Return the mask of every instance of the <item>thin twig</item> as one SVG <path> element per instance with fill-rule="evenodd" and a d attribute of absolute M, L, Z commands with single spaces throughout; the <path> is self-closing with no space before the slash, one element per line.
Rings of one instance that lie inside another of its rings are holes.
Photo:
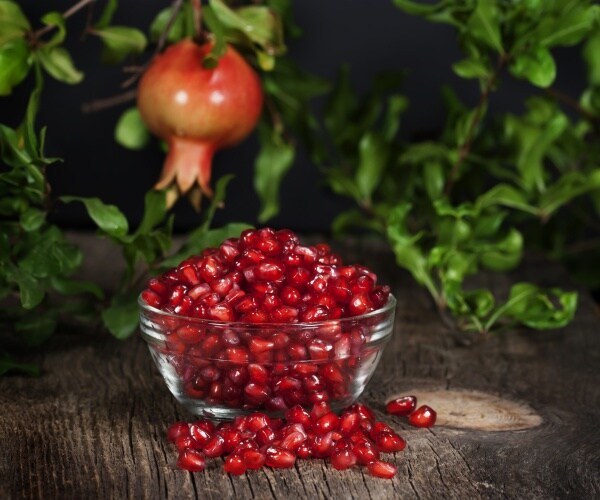
<path fill-rule="evenodd" d="M 133 89 L 126 92 L 110 97 L 96 100 L 83 104 L 82 109 L 83 113 L 90 113 L 102 110 L 122 104 L 130 101 L 135 99 L 137 94 L 137 89 Z"/>
<path fill-rule="evenodd" d="M 62 14 L 65 19 L 70 17 L 82 9 L 86 6 L 96 1 L 97 0 L 81 0 L 75 4 L 68 9 Z M 47 25 L 34 32 L 33 37 L 37 39 L 55 28 L 55 25 Z"/>
<path fill-rule="evenodd" d="M 580 114 L 590 121 L 596 122 L 600 120 L 600 117 L 594 114 L 588 110 L 583 107 L 577 100 L 557 89 L 552 87 L 546 89 L 546 93 L 554 98 L 559 101 L 567 105 L 575 110 Z"/>
<path fill-rule="evenodd" d="M 475 136 L 475 132 L 483 117 L 483 110 L 489 100 L 491 93 L 502 70 L 506 64 L 508 59 L 506 55 L 502 54 L 499 58 L 495 71 L 490 77 L 481 93 L 479 101 L 475 109 L 475 112 L 468 128 L 466 137 L 459 150 L 459 155 L 457 160 L 453 166 L 444 187 L 444 193 L 447 197 L 451 192 L 458 175 L 461 166 L 470 153 Z"/>

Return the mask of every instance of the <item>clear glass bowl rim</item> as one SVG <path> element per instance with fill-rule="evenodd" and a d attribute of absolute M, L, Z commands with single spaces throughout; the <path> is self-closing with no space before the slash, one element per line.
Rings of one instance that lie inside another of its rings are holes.
<path fill-rule="evenodd" d="M 335 325 L 351 323 L 354 324 L 373 318 L 385 315 L 395 310 L 397 303 L 395 296 L 390 293 L 386 304 L 382 307 L 362 315 L 312 322 L 285 323 L 269 322 L 261 323 L 239 322 L 236 321 L 230 322 L 185 316 L 163 311 L 147 304 L 143 299 L 141 293 L 138 297 L 138 304 L 143 312 L 147 312 L 161 317 L 173 319 L 199 325 L 215 328 L 221 328 L 268 329 L 282 328 L 291 329 L 308 329 L 319 328 L 329 325 Z"/>

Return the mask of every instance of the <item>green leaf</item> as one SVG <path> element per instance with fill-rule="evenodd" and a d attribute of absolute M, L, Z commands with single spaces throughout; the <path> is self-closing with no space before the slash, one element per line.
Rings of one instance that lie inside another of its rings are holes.
<path fill-rule="evenodd" d="M 28 346 L 39 346 L 45 342 L 55 331 L 57 327 L 57 320 L 52 311 L 48 312 L 39 312 L 25 316 L 15 323 L 15 329 L 23 338 Z"/>
<path fill-rule="evenodd" d="M 513 227 L 504 238 L 489 245 L 480 245 L 477 249 L 479 261 L 486 268 L 495 271 L 502 272 L 514 269 L 520 262 L 522 258 L 523 246 L 524 239 L 521 233 Z"/>
<path fill-rule="evenodd" d="M 9 95 L 14 87 L 20 83 L 27 75 L 31 65 L 30 50 L 24 39 L 17 39 L 0 46 L 0 96 Z"/>
<path fill-rule="evenodd" d="M 471 78 L 489 78 L 491 74 L 491 71 L 486 62 L 480 59 L 468 58 L 457 62 L 452 65 L 452 68 L 455 73 L 462 78 L 470 79 Z"/>
<path fill-rule="evenodd" d="M 208 6 L 206 6 L 203 11 L 203 18 L 210 30 L 213 36 L 214 40 L 213 46 L 209 54 L 204 58 L 203 65 L 208 68 L 213 68 L 217 66 L 219 58 L 225 53 L 227 46 L 226 29 L 214 13 L 213 9 Z"/>
<path fill-rule="evenodd" d="M 467 24 L 467 33 L 485 44 L 489 47 L 496 50 L 500 53 L 504 52 L 500 27 L 501 20 L 498 3 L 494 0 L 478 0 L 475 8 Z"/>
<path fill-rule="evenodd" d="M 29 274 L 36 278 L 46 278 L 56 275 L 66 275 L 70 274 L 78 268 L 82 259 L 82 255 L 78 247 L 67 242 L 62 232 L 56 226 L 51 226 L 43 232 L 35 235 L 35 238 L 25 252 L 19 263 L 19 268 Z"/>
<path fill-rule="evenodd" d="M 102 53 L 102 61 L 106 63 L 116 64 L 120 63 L 128 56 L 132 54 L 141 54 L 145 49 L 147 44 L 147 40 L 143 32 L 135 28 L 122 26 L 108 26 L 108 27 L 94 30 L 93 33 L 100 37 L 104 45 L 104 49 Z"/>
<path fill-rule="evenodd" d="M 192 16 L 186 16 L 186 5 L 182 10 L 178 12 L 170 27 L 165 40 L 170 43 L 176 42 L 186 37 L 191 37 L 194 35 L 193 28 L 193 23 L 188 23 L 187 18 Z M 159 12 L 152 22 L 150 28 L 150 38 L 153 42 L 157 42 L 165 31 L 173 13 L 172 7 L 167 7 Z M 205 10 L 202 11 L 204 16 L 209 7 L 205 5 Z M 210 26 L 212 32 L 212 27 Z"/>
<path fill-rule="evenodd" d="M 225 199 L 227 186 L 235 176 L 231 174 L 220 177 L 216 183 L 214 193 L 209 205 L 204 214 L 202 225 L 200 226 L 200 230 L 205 231 L 209 229 L 217 209 L 222 206 Z"/>
<path fill-rule="evenodd" d="M 355 179 L 362 199 L 370 203 L 371 198 L 374 191 L 381 181 L 391 152 L 390 147 L 385 141 L 381 135 L 375 132 L 369 131 L 364 134 L 359 143 L 359 160 Z"/>
<path fill-rule="evenodd" d="M 45 47 L 36 51 L 35 54 L 44 69 L 55 79 L 64 83 L 71 84 L 76 84 L 82 81 L 84 76 L 83 73 L 76 69 L 72 61 L 70 54 L 62 47 L 53 47 L 45 48 Z"/>
<path fill-rule="evenodd" d="M 272 56 L 283 53 L 286 50 L 283 42 L 283 28 L 280 18 L 274 10 L 264 6 L 245 6 L 233 9 L 228 6 L 221 0 L 209 0 L 209 4 L 214 14 L 224 26 L 230 29 L 237 30 L 250 40 L 264 49 L 267 54 Z"/>
<path fill-rule="evenodd" d="M 429 160 L 431 161 L 426 161 L 423 167 L 423 180 L 426 192 L 431 200 L 436 200 L 442 195 L 445 182 L 445 176 L 444 169 L 441 163 L 437 161 Z"/>
<path fill-rule="evenodd" d="M 41 303 L 45 296 L 45 291 L 43 286 L 29 273 L 21 270 L 16 270 L 13 278 L 19 288 L 20 298 L 21 304 L 24 309 L 32 309 Z"/>
<path fill-rule="evenodd" d="M 400 123 L 400 116 L 405 112 L 408 107 L 408 99 L 401 95 L 396 94 L 391 96 L 388 100 L 388 102 L 383 120 L 383 124 L 381 130 L 384 139 L 388 142 L 393 141 L 399 129 Z"/>
<path fill-rule="evenodd" d="M 10 39 L 14 36 L 20 36 L 27 31 L 31 29 L 30 23 L 17 3 L 7 0 L 0 0 L 0 46 L 6 43 L 7 39 Z"/>
<path fill-rule="evenodd" d="M 103 203 L 99 198 L 87 198 L 81 197 L 67 196 L 59 198 L 64 202 L 69 203 L 74 201 L 83 203 L 90 217 L 103 232 L 118 239 L 124 236 L 128 233 L 128 223 L 126 218 L 120 210 L 116 206 Z"/>
<path fill-rule="evenodd" d="M 145 197 L 143 218 L 136 232 L 136 235 L 149 233 L 159 224 L 164 220 L 167 212 L 166 201 L 166 195 L 165 191 L 160 191 L 152 189 L 146 193 Z"/>
<path fill-rule="evenodd" d="M 59 276 L 53 276 L 50 280 L 51 285 L 54 290 L 64 295 L 77 295 L 83 293 L 88 293 L 100 300 L 104 298 L 104 292 L 97 284 L 89 281 L 81 281 Z"/>
<path fill-rule="evenodd" d="M 524 193 L 516 188 L 507 184 L 500 183 L 478 197 L 476 201 L 477 213 L 481 212 L 488 208 L 498 205 L 517 209 L 537 216 L 538 210 L 527 202 L 527 199 Z"/>
<path fill-rule="evenodd" d="M 434 4 L 413 1 L 411 0 L 394 0 L 394 4 L 406 13 L 423 16 L 428 20 L 434 22 L 440 22 L 450 24 L 458 27 L 462 27 L 461 21 L 454 16 L 454 9 L 461 10 L 461 2 L 456 2 L 452 0 L 441 0 Z"/>
<path fill-rule="evenodd" d="M 546 291 L 541 290 L 537 286 L 527 283 L 517 283 L 511 289 L 504 314 L 531 328 L 540 329 L 551 329 L 563 327 L 573 319 L 577 306 L 578 297 L 576 292 L 565 292 L 557 288 Z M 557 300 L 559 305 L 554 304 L 553 299 Z"/>
<path fill-rule="evenodd" d="M 588 80 L 591 85 L 600 86 L 600 29 L 594 32 L 587 40 L 583 48 L 583 56 L 587 65 L 588 75 Z"/>
<path fill-rule="evenodd" d="M 295 157 L 295 149 L 293 145 L 286 143 L 282 135 L 264 125 L 259 128 L 260 151 L 255 161 L 254 186 L 261 202 L 261 208 L 258 218 L 262 224 L 279 213 L 279 196 L 281 183 L 285 175 L 292 165 Z"/>
<path fill-rule="evenodd" d="M 26 375 L 37 377 L 41 374 L 40 369 L 37 365 L 26 363 L 21 363 L 14 360 L 7 354 L 0 354 L 0 376 L 4 375 L 10 372 L 22 373 Z M 1 3 L 9 3 L 7 2 L 0 2 Z"/>
<path fill-rule="evenodd" d="M 548 17 L 542 19 L 537 31 L 545 35 L 540 39 L 540 43 L 546 47 L 563 46 L 571 46 L 579 43 L 593 27 L 600 17 L 600 7 L 597 5 L 588 6 L 584 4 L 588 2 L 565 2 L 562 2 L 562 11 L 557 12 L 556 18 Z"/>
<path fill-rule="evenodd" d="M 27 232 L 31 232 L 36 231 L 44 224 L 46 216 L 46 212 L 36 208 L 31 207 L 21 214 L 19 222 L 22 228 Z"/>
<path fill-rule="evenodd" d="M 513 59 L 509 67 L 511 74 L 518 78 L 525 79 L 534 85 L 543 88 L 550 86 L 554 81 L 556 77 L 556 67 L 554 59 L 549 50 L 542 46 L 538 46 L 530 49 L 526 52 L 517 54 Z"/>
<path fill-rule="evenodd" d="M 97 29 L 101 29 L 105 28 L 109 26 L 118 7 L 118 0 L 108 0 L 100 16 L 99 20 L 95 23 L 94 27 Z"/>
<path fill-rule="evenodd" d="M 35 128 L 35 123 L 37 114 L 39 107 L 40 98 L 43 87 L 43 80 L 40 67 L 36 64 L 35 69 L 35 87 L 30 95 L 24 119 L 20 126 L 23 136 L 25 144 L 25 148 L 32 157 L 38 159 L 42 159 L 43 155 L 43 132 L 41 139 L 42 144 L 39 144 Z"/>
<path fill-rule="evenodd" d="M 114 296 L 109 307 L 102 312 L 103 323 L 113 336 L 119 339 L 124 339 L 129 337 L 136 331 L 139 321 L 139 310 L 137 302 L 137 295 L 128 294 Z"/>
<path fill-rule="evenodd" d="M 44 43 L 44 47 L 47 49 L 54 47 L 61 44 L 65 40 L 66 34 L 66 23 L 64 18 L 62 14 L 58 12 L 49 12 L 41 18 L 42 23 L 46 26 L 56 28 L 55 32 L 52 37 L 48 41 Z"/>
<path fill-rule="evenodd" d="M 564 174 L 540 196 L 539 209 L 541 217 L 546 219 L 552 215 L 560 208 L 573 200 L 573 199 L 591 191 L 600 189 L 600 167 L 592 171 L 589 176 L 584 175 L 579 172 L 568 172 Z"/>
<path fill-rule="evenodd" d="M 142 149 L 148 144 L 151 136 L 142 119 L 137 107 L 132 107 L 123 112 L 118 121 L 115 130 L 115 140 L 121 145 L 129 149 L 136 150 Z"/>
<path fill-rule="evenodd" d="M 403 201 L 390 211 L 387 223 L 387 237 L 390 244 L 395 255 L 397 264 L 410 272 L 417 282 L 425 286 L 436 300 L 439 300 L 440 295 L 434 282 L 428 266 L 428 262 L 421 248 L 417 245 L 423 235 L 422 233 L 414 234 L 410 234 L 406 225 L 406 220 L 412 208 L 410 204 Z"/>
<path fill-rule="evenodd" d="M 544 100 L 534 98 L 527 101 L 528 111 L 527 115 L 522 119 L 509 115 L 505 119 L 505 135 L 507 139 L 514 141 L 517 149 L 516 165 L 521 176 L 521 184 L 526 191 L 538 190 L 543 192 L 545 190 L 544 159 L 550 147 L 569 126 L 569 119 L 555 107 Z"/>
<path fill-rule="evenodd" d="M 341 236 L 347 233 L 352 233 L 352 230 L 360 228 L 370 230 L 376 233 L 386 232 L 385 230 L 377 220 L 367 217 L 360 209 L 353 209 L 341 213 L 336 216 L 331 226 L 332 233 L 337 237 Z"/>

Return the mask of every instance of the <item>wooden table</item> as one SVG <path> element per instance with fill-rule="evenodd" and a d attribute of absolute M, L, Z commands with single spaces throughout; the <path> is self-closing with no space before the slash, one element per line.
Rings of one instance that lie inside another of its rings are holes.
<path fill-rule="evenodd" d="M 223 473 L 221 459 L 211 460 L 205 472 L 194 474 L 175 469 L 176 452 L 164 437 L 167 425 L 178 419 L 192 419 L 170 396 L 139 335 L 126 341 L 116 341 L 104 333 L 61 334 L 53 338 L 40 359 L 44 374 L 38 379 L 12 375 L 0 379 L 0 499 L 41 498 L 45 499 L 206 498 L 222 499 L 411 498 L 600 498 L 600 325 L 597 306 L 588 294 L 582 292 L 576 320 L 564 330 L 544 332 L 516 331 L 476 341 L 470 346 L 459 345 L 439 320 L 426 294 L 407 276 L 396 269 L 389 254 L 368 245 L 350 245 L 341 249 L 347 261 L 362 261 L 377 268 L 383 281 L 392 282 L 398 299 L 396 331 L 362 400 L 375 409 L 379 417 L 397 429 L 408 443 L 406 450 L 391 456 L 399 471 L 393 481 L 371 478 L 362 467 L 339 473 L 323 460 L 299 461 L 294 469 L 253 471 L 235 478 Z M 414 393 L 439 411 L 439 424 L 429 430 L 408 427 L 401 419 L 384 415 L 384 404 L 392 395 Z M 511 278 L 528 279 L 552 285 L 565 279 L 555 268 L 529 264 L 513 276 L 488 277 L 494 290 L 505 291 Z M 97 247 L 91 261 L 86 273 L 109 280 L 105 265 L 115 261 Z"/>

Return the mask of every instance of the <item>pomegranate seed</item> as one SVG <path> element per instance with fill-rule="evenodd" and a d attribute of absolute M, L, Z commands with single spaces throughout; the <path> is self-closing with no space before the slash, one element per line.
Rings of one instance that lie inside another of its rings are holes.
<path fill-rule="evenodd" d="M 426 405 L 418 407 L 413 413 L 411 413 L 408 418 L 408 422 L 413 426 L 423 428 L 428 428 L 433 426 L 436 422 L 437 414 L 433 409 Z"/>
<path fill-rule="evenodd" d="M 370 475 L 386 479 L 390 479 L 394 477 L 397 471 L 396 466 L 387 462 L 381 461 L 375 461 L 368 464 L 367 468 Z"/>
<path fill-rule="evenodd" d="M 248 345 L 249 349 L 252 354 L 256 354 L 261 352 L 273 350 L 276 344 L 272 340 L 268 340 L 257 337 L 252 337 L 249 341 Z"/>
<path fill-rule="evenodd" d="M 186 436 L 190 434 L 190 428 L 188 423 L 182 422 L 176 422 L 169 426 L 167 433 L 167 438 L 169 442 L 174 443 L 178 437 L 182 436 Z"/>
<path fill-rule="evenodd" d="M 292 452 L 288 450 L 278 447 L 274 446 L 269 446 L 266 450 L 266 457 L 265 464 L 270 467 L 277 468 L 290 468 L 294 466 L 296 458 L 296 455 Z"/>
<path fill-rule="evenodd" d="M 306 439 L 306 434 L 297 430 L 296 430 L 287 434 L 281 442 L 280 447 L 284 449 L 292 451 L 296 451 L 299 447 Z"/>
<path fill-rule="evenodd" d="M 330 432 L 325 434 L 311 436 L 308 441 L 312 452 L 312 456 L 320 458 L 324 458 L 329 457 L 333 448 L 333 444 L 332 433 Z"/>
<path fill-rule="evenodd" d="M 276 433 L 272 428 L 268 427 L 263 427 L 256 432 L 256 440 L 259 445 L 262 446 L 272 443 L 276 438 Z"/>
<path fill-rule="evenodd" d="M 192 449 L 185 449 L 180 452 L 177 462 L 177 466 L 182 469 L 194 472 L 198 472 L 204 470 L 205 466 L 205 457 L 200 451 Z"/>
<path fill-rule="evenodd" d="M 256 412 L 246 417 L 246 426 L 249 431 L 255 432 L 265 427 L 269 426 L 271 422 L 269 417 L 265 413 Z"/>
<path fill-rule="evenodd" d="M 215 434 L 204 447 L 204 452 L 207 457 L 212 458 L 222 456 L 225 450 L 225 441 L 222 435 L 218 434 Z"/>
<path fill-rule="evenodd" d="M 352 412 L 345 412 L 340 418 L 340 423 L 339 427 L 340 431 L 344 435 L 348 436 L 357 430 L 359 426 L 359 414 Z"/>
<path fill-rule="evenodd" d="M 358 414 L 360 419 L 364 419 L 372 422 L 375 421 L 375 416 L 373 412 L 365 405 L 361 403 L 355 403 L 348 409 Z"/>
<path fill-rule="evenodd" d="M 365 440 L 357 443 L 353 446 L 352 450 L 357 458 L 357 462 L 363 465 L 368 464 L 379 459 L 379 453 L 377 449 L 373 443 L 369 440 Z"/>
<path fill-rule="evenodd" d="M 332 466 L 337 470 L 344 470 L 349 468 L 353 466 L 357 463 L 357 459 L 355 454 L 350 449 L 346 448 L 342 448 L 333 451 L 330 458 Z"/>
<path fill-rule="evenodd" d="M 391 453 L 401 451 L 406 447 L 406 441 L 393 432 L 384 431 L 379 433 L 375 441 L 380 452 L 387 453 Z"/>
<path fill-rule="evenodd" d="M 245 473 L 247 468 L 243 459 L 242 456 L 235 454 L 231 454 L 225 459 L 224 468 L 225 472 L 234 475 L 240 475 Z"/>
<path fill-rule="evenodd" d="M 314 422 L 312 427 L 314 431 L 318 434 L 323 434 L 338 429 L 340 422 L 340 418 L 332 412 L 329 412 L 320 417 Z"/>
<path fill-rule="evenodd" d="M 317 421 L 321 417 L 329 413 L 331 413 L 331 409 L 328 403 L 322 402 L 314 405 L 310 413 L 311 418 L 313 422 Z"/>
<path fill-rule="evenodd" d="M 312 458 L 312 451 L 310 446 L 307 442 L 303 442 L 296 451 L 297 457 L 303 459 L 307 459 Z"/>
<path fill-rule="evenodd" d="M 297 423 L 302 424 L 305 428 L 309 428 L 311 421 L 311 415 L 303 407 L 299 405 L 295 405 L 286 412 L 285 417 L 289 423 Z"/>
<path fill-rule="evenodd" d="M 415 410 L 417 402 L 417 398 L 414 396 L 403 396 L 390 401 L 386 405 L 386 411 L 392 415 L 401 416 L 407 416 Z"/>
<path fill-rule="evenodd" d="M 203 427 L 196 424 L 191 424 L 189 427 L 189 431 L 194 440 L 203 446 L 212 438 L 212 434 Z"/>
<path fill-rule="evenodd" d="M 152 290 L 149 289 L 142 292 L 142 298 L 146 304 L 152 307 L 156 308 L 160 308 L 162 304 L 162 299 L 160 295 Z"/>
<path fill-rule="evenodd" d="M 255 470 L 261 468 L 265 463 L 266 459 L 266 455 L 262 452 L 258 450 L 252 449 L 246 449 L 241 453 L 242 461 L 246 468 Z"/>

